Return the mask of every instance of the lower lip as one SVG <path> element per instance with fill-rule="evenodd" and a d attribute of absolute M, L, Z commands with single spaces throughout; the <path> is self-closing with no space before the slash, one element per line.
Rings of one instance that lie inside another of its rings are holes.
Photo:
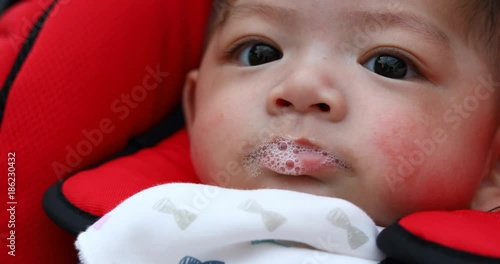
<path fill-rule="evenodd" d="M 261 158 L 259 162 L 261 166 L 281 174 L 291 175 L 296 176 L 309 174 L 314 172 L 325 168 L 330 167 L 327 162 L 327 157 L 323 155 L 316 154 L 310 153 L 296 153 L 298 154 L 291 155 L 285 158 L 281 158 L 277 155 L 272 155 L 276 158 L 267 158 L 267 155 Z"/>
<path fill-rule="evenodd" d="M 326 155 L 322 155 L 309 153 L 300 153 L 296 155 L 299 161 L 299 162 L 304 169 L 309 170 L 316 168 L 323 167 L 327 167 L 327 157 Z"/>

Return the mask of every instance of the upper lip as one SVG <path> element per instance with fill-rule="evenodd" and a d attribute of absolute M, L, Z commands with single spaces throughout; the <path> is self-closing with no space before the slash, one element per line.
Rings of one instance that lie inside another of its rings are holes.
<path fill-rule="evenodd" d="M 314 143 L 309 139 L 304 137 L 302 137 L 294 139 L 294 142 L 300 145 L 304 146 L 318 149 L 322 149 L 321 147 Z M 293 140 L 293 137 L 289 137 L 292 138 Z"/>

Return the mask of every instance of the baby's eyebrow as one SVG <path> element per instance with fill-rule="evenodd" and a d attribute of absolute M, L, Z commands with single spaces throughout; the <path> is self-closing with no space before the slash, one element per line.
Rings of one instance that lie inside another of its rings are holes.
<path fill-rule="evenodd" d="M 428 40 L 437 42 L 449 46 L 450 42 L 448 35 L 436 25 L 429 21 L 415 14 L 406 12 L 387 12 L 381 11 L 377 12 L 363 11 L 357 11 L 343 15 L 343 21 L 352 26 L 357 25 L 361 26 L 361 28 L 371 28 L 366 26 L 372 24 L 375 26 L 380 26 L 383 30 L 392 27 L 399 27 L 410 30 L 423 36 Z"/>
<path fill-rule="evenodd" d="M 296 14 L 296 10 L 272 5 L 258 4 L 241 4 L 230 7 L 228 11 L 227 16 L 224 20 L 225 21 L 232 19 L 235 19 L 239 17 L 245 17 L 257 14 L 262 17 L 267 18 L 270 20 L 279 20 L 283 22 L 291 21 Z"/>

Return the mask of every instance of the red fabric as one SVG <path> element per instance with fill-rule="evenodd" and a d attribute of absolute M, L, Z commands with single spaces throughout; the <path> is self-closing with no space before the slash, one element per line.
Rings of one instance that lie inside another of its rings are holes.
<path fill-rule="evenodd" d="M 423 239 L 429 241 L 454 249 L 484 256 L 500 258 L 500 213 L 490 213 L 468 210 L 467 211 L 447 212 L 425 212 L 413 214 L 400 220 L 399 224 L 410 232 Z"/>
<path fill-rule="evenodd" d="M 187 0 L 153 0 L 149 1 L 117 0 L 94 1 L 76 0 L 60 0 L 49 17 L 16 79 L 9 95 L 4 117 L 0 130 L 0 171 L 4 180 L 8 168 L 6 162 L 8 152 L 16 152 L 16 237 L 16 257 L 8 257 L 6 244 L 1 243 L 0 263 L 76 263 L 76 256 L 73 246 L 74 238 L 67 234 L 49 220 L 43 211 L 41 203 L 43 194 L 53 183 L 78 170 L 101 160 L 125 146 L 129 138 L 146 130 L 168 112 L 178 100 L 186 72 L 197 65 L 200 57 L 204 27 L 211 1 Z M 48 4 L 52 1 L 36 1 L 32 0 L 17 5 L 0 18 L 0 30 L 15 30 L 15 23 L 22 23 L 25 16 L 29 19 L 38 10 L 41 2 Z M 4 80 L 17 51 L 6 46 L 5 32 L 1 32 L 0 43 L 3 64 L 0 69 L 0 79 Z M 6 228 L 9 215 L 6 209 L 7 180 L 0 182 L 0 189 L 4 190 L 0 215 L 0 240 L 5 241 L 5 236 L 11 229 Z M 150 75 L 148 67 L 153 70 L 158 68 L 169 75 L 157 83 Z M 139 94 L 145 78 L 150 86 L 159 83 L 157 88 Z M 134 98 L 128 104 L 121 99 Z"/>
<path fill-rule="evenodd" d="M 13 8 L 7 9 L 0 19 L 0 52 L 1 56 L 0 71 L 0 84 L 4 83 L 8 74 L 23 43 L 27 39 L 33 25 L 44 11 L 51 1 L 22 1 Z M 1 84 L 0 89 L 2 89 Z"/>
<path fill-rule="evenodd" d="M 122 201 L 140 191 L 159 184 L 174 182 L 188 182 L 199 183 L 191 163 L 189 151 L 189 140 L 186 131 L 182 130 L 154 147 L 142 150 L 133 155 L 113 160 L 101 166 L 91 170 L 81 172 L 70 178 L 63 184 L 63 193 L 68 201 L 82 210 L 97 216 L 101 216 L 108 212 L 115 207 Z"/>

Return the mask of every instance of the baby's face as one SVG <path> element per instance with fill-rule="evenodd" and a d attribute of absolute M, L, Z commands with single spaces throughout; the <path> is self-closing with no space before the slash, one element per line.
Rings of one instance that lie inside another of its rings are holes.
<path fill-rule="evenodd" d="M 385 225 L 408 213 L 424 210 L 450 210 L 468 207 L 490 166 L 492 142 L 498 127 L 498 85 L 487 64 L 466 43 L 462 31 L 453 28 L 462 23 L 458 8 L 449 1 L 427 0 L 423 1 L 321 0 L 312 1 L 294 0 L 238 0 L 234 5 L 225 21 L 212 36 L 199 72 L 191 73 L 187 86 L 185 104 L 194 165 L 201 181 L 226 187 L 244 189 L 271 188 L 286 189 L 346 199 L 361 207 L 380 225 Z"/>

